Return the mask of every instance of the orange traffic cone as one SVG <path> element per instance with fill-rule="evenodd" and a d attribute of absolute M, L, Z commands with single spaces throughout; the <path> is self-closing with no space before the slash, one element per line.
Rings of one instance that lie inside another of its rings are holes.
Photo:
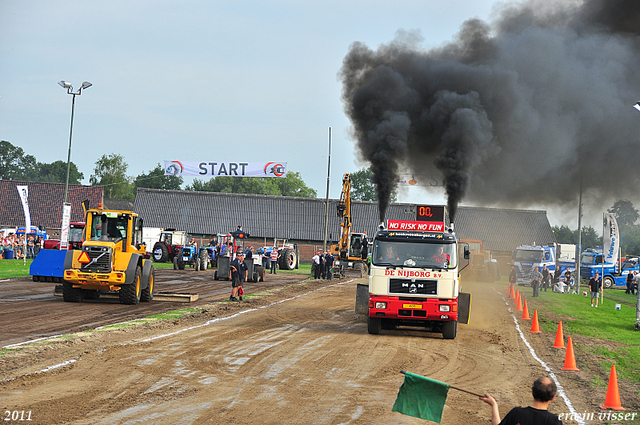
<path fill-rule="evenodd" d="M 510 294 L 511 288 L 511 282 L 508 282 L 508 291 Z"/>
<path fill-rule="evenodd" d="M 576 364 L 573 348 L 572 339 L 570 336 L 567 343 L 567 348 L 563 370 L 572 371 L 579 371 Z"/>
<path fill-rule="evenodd" d="M 554 344 L 551 348 L 563 349 L 565 348 L 563 334 L 562 321 L 559 321 L 556 337 Z"/>
<path fill-rule="evenodd" d="M 617 374 L 616 370 L 615 365 L 612 365 L 610 375 L 605 403 L 605 404 L 600 406 L 601 409 L 625 410 L 627 410 L 621 406 L 621 403 L 617 379 Z"/>
<path fill-rule="evenodd" d="M 517 289 L 515 295 L 515 299 L 517 304 L 517 300 L 520 298 L 520 294 L 519 289 Z"/>
<path fill-rule="evenodd" d="M 533 333 L 541 333 L 538 322 L 538 318 L 537 309 L 535 309 L 534 312 L 531 330 L 530 332 Z"/>
<path fill-rule="evenodd" d="M 511 299 L 515 299 L 515 292 L 513 287 L 511 288 L 510 297 Z"/>
<path fill-rule="evenodd" d="M 527 302 L 525 299 L 524 301 L 523 311 L 522 318 L 520 319 L 525 320 L 531 320 L 531 318 L 529 316 Z"/>
<path fill-rule="evenodd" d="M 521 300 L 521 296 L 519 293 L 516 299 L 516 311 L 523 311 L 523 309 Z"/>

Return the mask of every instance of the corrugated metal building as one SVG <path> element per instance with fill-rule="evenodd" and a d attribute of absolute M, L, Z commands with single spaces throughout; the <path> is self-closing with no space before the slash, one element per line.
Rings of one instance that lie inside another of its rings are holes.
<path fill-rule="evenodd" d="M 324 199 L 275 196 L 165 190 L 140 188 L 135 199 L 135 211 L 143 217 L 145 226 L 184 230 L 193 235 L 203 235 L 225 234 L 235 230 L 239 224 L 256 241 L 264 240 L 271 241 L 275 238 L 285 238 L 295 243 L 311 246 L 309 253 L 323 243 L 325 231 L 325 214 L 326 208 Z M 459 207 L 454 226 L 459 239 L 482 239 L 485 248 L 506 257 L 519 245 L 530 244 L 544 245 L 556 242 L 545 211 L 504 209 L 473 207 Z M 379 223 L 378 205 L 374 202 L 352 201 L 352 231 L 374 235 Z M 415 220 L 415 204 L 391 204 L 386 215 L 386 219 Z M 339 219 L 336 213 L 337 200 L 329 200 L 328 240 L 335 243 L 339 236 Z M 306 250 L 301 249 L 301 260 L 306 261 Z"/>

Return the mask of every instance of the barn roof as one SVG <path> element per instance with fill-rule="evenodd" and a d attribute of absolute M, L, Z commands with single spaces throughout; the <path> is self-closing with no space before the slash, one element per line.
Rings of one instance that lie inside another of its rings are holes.
<path fill-rule="evenodd" d="M 0 180 L 0 225 L 17 227 L 26 225 L 22 204 L 16 187 L 24 185 L 28 187 L 28 201 L 32 225 L 50 228 L 61 228 L 62 208 L 64 200 L 65 183 L 34 182 L 13 180 Z M 69 184 L 67 201 L 72 204 L 72 212 L 71 221 L 84 221 L 82 204 L 83 200 L 89 200 L 91 206 L 97 206 L 103 199 L 103 186 L 89 186 Z"/>
<path fill-rule="evenodd" d="M 240 224 L 251 237 L 271 239 L 275 237 L 306 241 L 324 241 L 326 207 L 324 199 L 276 196 L 186 191 L 138 188 L 134 209 L 144 220 L 145 226 L 151 227 L 174 228 L 193 234 L 207 235 L 232 232 Z M 547 218 L 545 211 L 518 210 L 475 207 L 458 207 L 455 229 L 459 239 L 481 239 L 486 249 L 497 251 L 511 251 L 520 244 L 546 244 L 556 241 Z M 377 202 L 352 201 L 352 231 L 374 235 L 379 223 Z M 386 219 L 413 220 L 415 216 L 415 204 L 397 203 L 389 205 Z M 336 213 L 338 200 L 329 200 L 328 239 L 335 241 L 339 236 L 340 220 Z"/>

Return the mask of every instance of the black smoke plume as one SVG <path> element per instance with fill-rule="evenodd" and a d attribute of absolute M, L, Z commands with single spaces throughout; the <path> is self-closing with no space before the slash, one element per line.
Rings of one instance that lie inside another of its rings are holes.
<path fill-rule="evenodd" d="M 441 47 L 426 51 L 419 48 L 420 37 L 410 32 L 402 32 L 390 43 L 373 50 L 358 42 L 351 46 L 340 71 L 345 109 L 351 120 L 359 154 L 371 165 L 377 188 L 382 221 L 401 169 L 417 175 L 431 174 L 435 166 L 444 178 L 451 221 L 462 198 L 479 205 L 523 206 L 534 204 L 564 205 L 576 200 L 581 178 L 584 191 L 604 200 L 636 193 L 640 177 L 640 114 L 631 107 L 640 97 L 640 0 L 565 0 L 557 2 L 533 0 L 526 2 L 503 4 L 496 12 L 497 19 L 490 24 L 476 18 L 466 21 L 453 41 Z"/>

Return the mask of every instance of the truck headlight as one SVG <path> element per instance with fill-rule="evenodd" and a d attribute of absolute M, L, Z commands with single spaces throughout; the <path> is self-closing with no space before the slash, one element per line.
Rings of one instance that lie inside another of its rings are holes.
<path fill-rule="evenodd" d="M 439 307 L 439 311 L 444 312 L 449 312 L 450 310 L 450 306 L 448 305 L 440 305 Z"/>
<path fill-rule="evenodd" d="M 378 309 L 386 309 L 387 304 L 385 303 L 387 302 L 376 302 L 375 304 L 375 308 Z"/>

